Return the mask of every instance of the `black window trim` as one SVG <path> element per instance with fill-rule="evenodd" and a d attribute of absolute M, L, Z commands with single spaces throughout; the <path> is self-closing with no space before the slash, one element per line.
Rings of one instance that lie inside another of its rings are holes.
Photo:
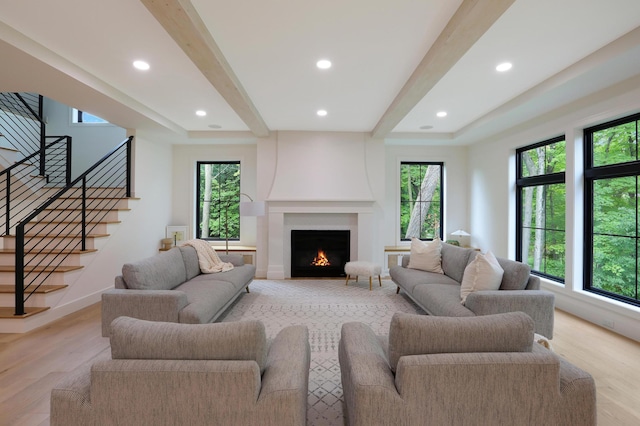
<path fill-rule="evenodd" d="M 526 177 L 522 177 L 522 166 L 521 153 L 562 141 L 566 141 L 566 135 L 562 135 L 522 147 L 516 149 L 516 260 L 522 261 L 522 201 L 523 189 L 527 187 L 566 183 L 566 172 L 558 172 L 549 174 Z M 531 269 L 531 274 L 564 284 L 566 279 Z"/>
<path fill-rule="evenodd" d="M 195 178 L 196 194 L 196 199 L 195 203 L 196 207 L 196 222 L 194 232 L 195 238 L 202 239 L 208 241 L 220 241 L 224 242 L 226 238 L 210 238 L 212 237 L 203 238 L 199 236 L 200 232 L 199 231 L 202 218 L 202 212 L 199 206 L 201 193 L 200 188 L 200 169 L 201 165 L 210 164 L 235 164 L 241 167 L 241 162 L 238 160 L 227 160 L 223 161 L 211 160 L 204 161 L 196 161 L 196 174 Z M 228 241 L 240 241 L 240 238 L 228 238 Z M 241 192 L 240 187 L 238 192 Z M 241 229 L 238 230 L 241 232 Z"/>
<path fill-rule="evenodd" d="M 593 281 L 593 198 L 594 194 L 593 187 L 596 180 L 619 178 L 635 176 L 640 180 L 640 160 L 622 163 L 593 166 L 593 132 L 636 121 L 636 135 L 638 139 L 638 121 L 640 121 L 640 113 L 635 114 L 583 129 L 584 167 L 584 186 L 583 233 L 584 237 L 583 252 L 583 290 L 595 294 L 635 306 L 640 306 L 640 301 L 638 297 L 638 285 L 636 285 L 636 299 L 601 289 L 592 287 Z M 636 261 L 636 278 L 640 272 L 638 268 L 638 261 Z M 636 244 L 636 259 L 638 259 L 638 244 Z M 636 223 L 638 220 L 638 214 L 636 214 Z M 638 229 L 638 222 L 635 227 Z"/>
<path fill-rule="evenodd" d="M 445 163 L 442 161 L 401 161 L 400 164 L 401 169 L 403 165 L 436 165 L 440 166 L 440 210 L 440 216 L 439 239 L 443 242 L 444 230 L 444 173 Z M 400 240 L 402 242 L 410 241 L 410 239 L 405 238 L 401 235 Z M 432 239 L 426 239 L 420 238 L 421 241 L 429 241 Z M 402 200 L 400 199 L 400 205 L 402 204 Z M 402 225 L 399 221 L 398 226 Z"/>

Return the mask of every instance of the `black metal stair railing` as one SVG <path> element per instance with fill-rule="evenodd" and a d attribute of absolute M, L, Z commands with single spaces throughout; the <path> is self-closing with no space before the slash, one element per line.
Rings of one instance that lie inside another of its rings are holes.
<path fill-rule="evenodd" d="M 45 189 L 49 187 L 65 187 L 71 183 L 71 152 L 72 138 L 68 136 L 52 136 L 45 139 L 55 139 L 50 143 L 45 145 L 44 149 L 33 153 L 0 172 L 0 223 L 5 223 L 0 232 L 0 236 L 11 235 L 15 225 L 31 211 L 33 205 L 41 205 L 49 196 Z M 43 170 L 45 176 L 39 176 Z"/>
<path fill-rule="evenodd" d="M 131 158 L 133 137 L 129 137 L 82 174 L 76 178 L 20 222 L 16 227 L 15 237 L 16 257 L 15 288 L 15 315 L 20 316 L 25 314 L 25 303 L 34 293 L 54 273 L 59 270 L 64 261 L 75 252 L 87 251 L 87 241 L 97 235 L 92 233 L 105 219 L 111 210 L 117 209 L 121 200 L 131 196 Z"/>
<path fill-rule="evenodd" d="M 38 151 L 42 148 L 45 142 L 43 135 L 45 134 L 44 130 L 45 124 L 42 118 L 42 114 L 43 96 L 34 93 L 0 92 L 0 132 L 9 144 L 15 149 L 23 154 Z"/>

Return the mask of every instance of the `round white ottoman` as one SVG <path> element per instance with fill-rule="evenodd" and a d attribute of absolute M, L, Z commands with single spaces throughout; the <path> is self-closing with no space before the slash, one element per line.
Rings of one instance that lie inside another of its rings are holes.
<path fill-rule="evenodd" d="M 379 280 L 380 286 L 382 286 L 380 274 L 381 274 L 381 266 L 367 261 L 354 261 L 352 262 L 347 262 L 345 265 L 346 281 L 346 285 L 348 285 L 349 279 L 355 276 L 355 280 L 357 281 L 359 276 L 369 276 L 370 292 L 372 288 L 372 277 L 377 275 Z"/>

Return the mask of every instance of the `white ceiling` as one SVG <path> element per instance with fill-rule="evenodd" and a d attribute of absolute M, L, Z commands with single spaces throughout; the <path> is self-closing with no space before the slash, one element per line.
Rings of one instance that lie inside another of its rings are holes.
<path fill-rule="evenodd" d="M 640 74 L 640 0 L 516 0 L 467 51 L 450 36 L 442 55 L 460 50 L 459 58 L 410 109 L 393 122 L 394 100 L 407 100 L 401 89 L 414 77 L 428 80 L 439 63 L 415 70 L 438 49 L 437 39 L 461 5 L 479 2 L 485 9 L 470 12 L 470 22 L 480 22 L 494 0 L 331 0 L 318 2 L 294 0 L 190 0 L 230 68 L 228 72 L 270 131 L 280 130 L 373 132 L 381 122 L 393 130 L 378 136 L 470 143 L 500 132 Z M 36 91 L 64 103 L 101 116 L 121 126 L 131 128 L 146 127 L 183 134 L 227 137 L 237 131 L 244 135 L 255 129 L 224 98 L 229 87 L 217 90 L 189 56 L 139 0 L 20 0 L 0 0 L 0 91 Z M 150 62 L 151 70 L 140 73 L 130 65 L 138 58 Z M 494 68 L 501 61 L 512 61 L 514 69 L 501 75 Z M 333 68 L 319 71 L 314 63 L 323 57 L 332 60 Z M 188 0 L 157 1 L 144 0 L 157 8 L 178 1 L 189 7 Z M 325 118 L 314 114 L 320 107 L 329 111 Z M 194 115 L 198 108 L 208 111 L 205 118 Z M 434 116 L 441 109 L 449 113 L 444 119 Z M 221 126 L 214 132 L 211 125 Z"/>

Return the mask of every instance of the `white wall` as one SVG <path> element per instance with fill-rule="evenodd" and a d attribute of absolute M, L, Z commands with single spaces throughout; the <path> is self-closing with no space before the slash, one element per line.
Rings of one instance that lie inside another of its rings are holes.
<path fill-rule="evenodd" d="M 77 177 L 116 146 L 127 138 L 126 130 L 112 124 L 77 124 L 71 123 L 70 107 L 44 97 L 43 108 L 43 114 L 47 123 L 46 130 L 47 136 L 72 136 L 72 178 Z"/>
<path fill-rule="evenodd" d="M 515 257 L 515 149 L 556 136 L 565 134 L 567 146 L 567 161 L 566 264 L 565 286 L 543 279 L 543 287 L 555 293 L 557 307 L 600 325 L 613 324 L 614 331 L 640 341 L 640 309 L 583 291 L 582 268 L 582 224 L 583 211 L 582 164 L 582 132 L 584 128 L 640 111 L 640 80 L 633 79 L 535 119 L 526 125 L 494 139 L 469 147 L 469 161 L 470 192 L 470 218 L 472 243 L 485 250 L 491 250 L 500 256 Z"/>

